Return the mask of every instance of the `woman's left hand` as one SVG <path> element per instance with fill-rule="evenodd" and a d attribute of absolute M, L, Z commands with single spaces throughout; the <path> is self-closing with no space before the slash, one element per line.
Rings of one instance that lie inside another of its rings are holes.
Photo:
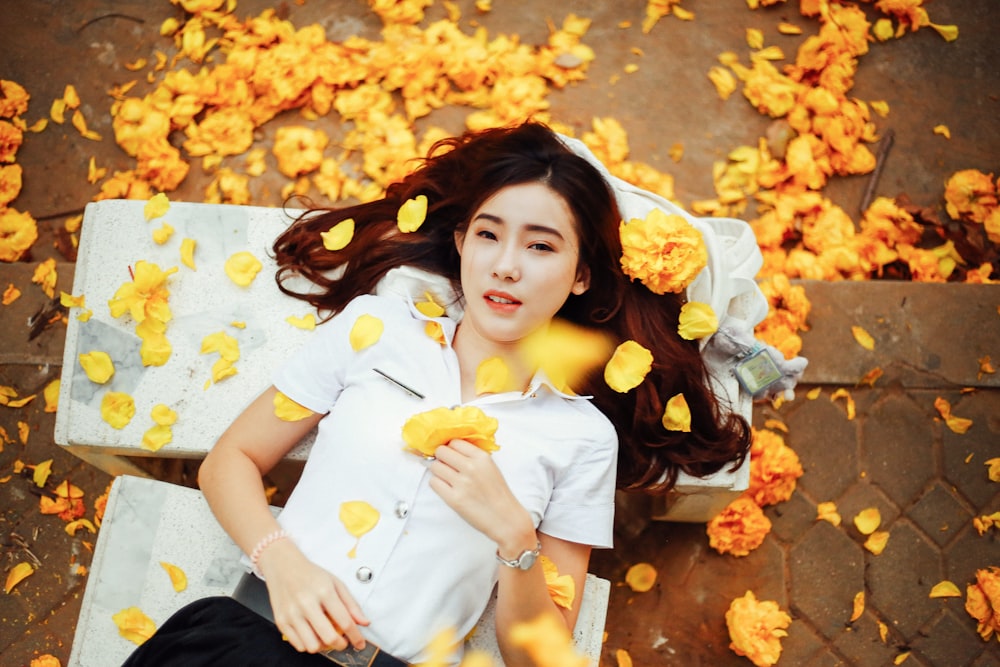
<path fill-rule="evenodd" d="M 489 453 L 464 440 L 455 439 L 435 451 L 436 460 L 430 466 L 431 477 L 430 486 L 443 500 L 472 526 L 501 545 L 514 541 L 520 541 L 523 534 L 534 529 L 530 516 L 511 491 L 502 474 Z"/>

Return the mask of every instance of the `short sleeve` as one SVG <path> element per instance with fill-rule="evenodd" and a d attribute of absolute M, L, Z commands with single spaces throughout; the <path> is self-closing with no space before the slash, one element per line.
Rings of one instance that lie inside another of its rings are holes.
<path fill-rule="evenodd" d="M 604 425 L 597 425 L 594 432 L 596 436 L 580 454 L 574 463 L 558 476 L 550 499 L 539 527 L 540 531 L 553 537 L 598 548 L 611 548 L 613 544 L 614 500 L 616 481 L 618 438 L 610 422 L 604 421 Z"/>
<path fill-rule="evenodd" d="M 353 300 L 339 313 L 316 329 L 314 336 L 291 356 L 289 360 L 276 371 L 271 380 L 275 387 L 294 401 L 318 414 L 329 412 L 344 388 L 349 366 L 357 357 L 350 343 L 350 332 L 357 318 L 377 305 L 378 298 L 366 295 Z"/>

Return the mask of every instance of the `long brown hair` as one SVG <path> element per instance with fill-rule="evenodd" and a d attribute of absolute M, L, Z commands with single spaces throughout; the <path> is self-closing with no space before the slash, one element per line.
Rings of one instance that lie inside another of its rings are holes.
<path fill-rule="evenodd" d="M 570 295 L 558 315 L 574 323 L 609 331 L 619 342 L 632 339 L 649 349 L 655 358 L 653 369 L 640 386 L 624 395 L 609 389 L 600 372 L 593 372 L 577 390 L 594 397 L 593 402 L 614 424 L 619 435 L 618 486 L 657 493 L 671 489 L 680 470 L 699 477 L 717 471 L 732 461 L 738 466 L 749 448 L 750 430 L 744 418 L 721 407 L 712 389 L 696 342 L 682 340 L 676 332 L 681 302 L 680 295 L 655 295 L 640 283 L 631 283 L 621 271 L 620 215 L 608 184 L 592 165 L 566 147 L 549 128 L 532 121 L 515 127 L 489 129 L 439 141 L 412 174 L 389 186 L 383 199 L 342 208 L 314 208 L 303 213 L 274 243 L 278 286 L 285 293 L 306 301 L 332 316 L 357 296 L 372 292 L 380 279 L 392 268 L 409 265 L 447 277 L 460 295 L 460 258 L 454 243 L 455 232 L 465 230 L 473 213 L 491 196 L 506 186 L 540 181 L 563 198 L 572 211 L 580 241 L 580 264 L 590 272 L 590 288 L 581 295 Z M 692 432 L 666 431 L 661 422 L 666 400 L 683 391 L 692 413 Z M 397 230 L 396 213 L 403 202 L 423 194 L 428 199 L 427 218 L 416 232 L 405 234 Z M 355 221 L 355 238 L 342 250 L 327 251 L 319 235 L 349 217 Z M 295 276 L 305 277 L 314 286 L 300 291 L 293 286 Z"/>

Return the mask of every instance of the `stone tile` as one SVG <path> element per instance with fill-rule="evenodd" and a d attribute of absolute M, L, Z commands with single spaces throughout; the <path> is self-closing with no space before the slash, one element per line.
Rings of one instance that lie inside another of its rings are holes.
<path fill-rule="evenodd" d="M 877 616 L 866 610 L 859 619 L 852 623 L 846 623 L 841 633 L 834 639 L 833 644 L 839 653 L 845 656 L 854 667 L 875 667 L 887 664 L 898 651 L 895 647 L 882 642 L 878 631 Z M 846 618 L 850 618 L 850 609 Z"/>
<path fill-rule="evenodd" d="M 854 595 L 864 588 L 864 557 L 860 546 L 849 538 L 844 533 L 826 522 L 819 522 L 809 528 L 791 549 L 788 562 L 791 581 L 790 597 L 796 614 L 805 615 L 824 637 L 833 638 L 839 634 L 850 616 Z"/>
<path fill-rule="evenodd" d="M 802 334 L 803 354 L 811 359 L 804 375 L 804 382 L 851 386 L 871 368 L 879 366 L 909 387 L 964 386 L 1000 386 L 1000 374 L 978 377 L 978 357 L 997 352 L 989 337 L 963 337 L 963 345 L 955 345 L 955 323 L 960 322 L 964 331 L 996 331 L 996 290 L 994 286 L 956 285 L 887 281 L 855 282 L 835 282 L 801 281 L 813 306 L 809 319 L 811 329 Z M 852 324 L 865 328 L 875 339 L 875 350 L 868 351 L 858 345 L 851 332 Z"/>
<path fill-rule="evenodd" d="M 928 492 L 919 498 L 906 512 L 907 516 L 941 547 L 956 536 L 962 528 L 970 522 L 973 515 L 962 502 L 956 499 L 949 487 L 936 480 Z"/>
<path fill-rule="evenodd" d="M 973 419 L 973 426 L 964 434 L 957 434 L 942 425 L 942 448 L 945 476 L 977 509 L 979 513 L 1000 509 L 1000 486 L 988 479 L 984 462 L 1000 455 L 1000 404 L 1000 391 L 979 391 L 961 396 L 955 392 L 939 394 L 951 402 L 953 415 Z M 925 400 L 932 405 L 935 396 L 928 396 Z M 995 363 L 1000 363 L 999 355 Z"/>
<path fill-rule="evenodd" d="M 975 622 L 960 608 L 960 604 L 949 604 L 947 609 L 925 630 L 921 632 L 913 642 L 912 646 L 935 665 L 969 665 L 982 651 L 982 641 L 975 630 Z M 947 602 L 960 603 L 960 599 L 951 599 Z M 958 617 L 960 613 L 964 618 Z"/>
<path fill-rule="evenodd" d="M 970 663 L 970 667 L 1000 667 L 1000 650 L 997 649 L 995 644 L 983 646 L 982 652 L 977 659 Z"/>
<path fill-rule="evenodd" d="M 867 537 L 860 533 L 854 524 L 854 519 L 862 510 L 874 507 L 878 509 L 881 516 L 880 530 L 884 530 L 894 522 L 900 515 L 900 511 L 892 501 L 875 486 L 860 481 L 839 499 L 838 510 L 842 518 L 842 523 L 840 529 L 861 545 Z"/>
<path fill-rule="evenodd" d="M 942 568 L 940 555 L 932 542 L 906 520 L 902 518 L 892 526 L 888 543 L 882 554 L 878 556 L 866 552 L 866 583 L 868 588 L 867 605 L 887 623 L 895 627 L 907 641 L 913 641 L 919 628 L 926 624 L 937 612 L 940 606 L 937 600 L 929 599 L 928 594 L 932 586 L 940 581 Z"/>
<path fill-rule="evenodd" d="M 822 396 L 814 401 L 805 400 L 788 418 L 786 422 L 789 428 L 786 444 L 794 449 L 799 457 L 805 475 L 798 480 L 798 487 L 816 502 L 837 498 L 854 480 L 860 471 L 857 464 L 858 438 L 857 421 L 850 421 L 845 418 L 842 407 L 831 403 L 828 397 Z"/>
<path fill-rule="evenodd" d="M 803 664 L 807 667 L 846 667 L 848 663 L 838 656 L 830 648 L 825 648 L 810 658 L 808 662 Z"/>
<path fill-rule="evenodd" d="M 865 417 L 862 426 L 862 464 L 871 482 L 878 485 L 900 506 L 905 505 L 919 494 L 936 472 L 933 450 L 935 439 L 931 417 L 922 407 L 902 393 L 893 391 L 873 406 Z"/>
<path fill-rule="evenodd" d="M 980 537 L 977 532 L 970 524 L 963 529 L 958 537 L 944 552 L 945 569 L 944 578 L 954 582 L 964 592 L 966 585 L 974 582 L 976 570 L 989 566 L 1000 565 L 1000 534 L 994 529 Z"/>
<path fill-rule="evenodd" d="M 807 619 L 793 616 L 792 622 L 787 630 L 788 636 L 782 639 L 782 651 L 779 664 L 798 665 L 806 664 L 808 660 L 825 646 L 825 639 L 815 631 Z"/>
<path fill-rule="evenodd" d="M 792 542 L 809 528 L 815 522 L 816 512 L 816 506 L 804 497 L 802 493 L 795 491 L 788 501 L 773 505 L 765 508 L 765 513 L 772 522 L 772 535 L 785 544 Z"/>

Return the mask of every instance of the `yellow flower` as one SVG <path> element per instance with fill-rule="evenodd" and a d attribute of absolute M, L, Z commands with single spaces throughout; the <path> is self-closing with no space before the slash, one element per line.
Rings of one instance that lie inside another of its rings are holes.
<path fill-rule="evenodd" d="M 747 493 L 760 507 L 786 501 L 790 498 L 796 486 L 796 480 L 804 474 L 796 452 L 786 445 L 784 440 L 779 434 L 769 430 L 761 430 L 753 429 L 750 456 L 750 479 Z"/>
<path fill-rule="evenodd" d="M 476 406 L 459 406 L 454 408 L 440 407 L 417 414 L 409 418 L 402 428 L 402 436 L 408 450 L 427 457 L 434 457 L 437 447 L 448 444 L 453 439 L 465 440 L 487 452 L 493 452 L 499 449 L 494 437 L 498 424 L 496 419 L 488 416 Z"/>
<path fill-rule="evenodd" d="M 15 164 L 0 166 L 0 207 L 5 207 L 18 196 L 22 188 L 22 177 L 23 171 L 21 165 Z"/>
<path fill-rule="evenodd" d="M 992 566 L 987 569 L 979 569 L 976 573 L 976 583 L 967 586 L 965 608 L 970 615 L 978 621 L 977 631 L 985 642 L 991 639 L 994 633 L 1000 633 L 1000 568 Z"/>
<path fill-rule="evenodd" d="M 646 592 L 651 590 L 656 581 L 658 573 L 654 566 L 645 562 L 641 562 L 633 565 L 626 571 L 625 582 L 634 592 Z"/>
<path fill-rule="evenodd" d="M 639 385 L 652 368 L 653 357 L 650 351 L 635 341 L 629 340 L 619 345 L 605 367 L 604 378 L 609 387 L 620 393 L 625 393 Z"/>
<path fill-rule="evenodd" d="M 169 291 L 166 287 L 166 279 L 178 269 L 174 267 L 164 272 L 155 264 L 139 259 L 134 269 L 134 279 L 121 285 L 109 302 L 110 314 L 116 318 L 128 311 L 137 322 L 143 322 L 148 318 L 165 325 L 172 317 L 168 303 Z"/>
<path fill-rule="evenodd" d="M 117 626 L 122 637 L 140 645 L 150 638 L 156 631 L 155 623 L 137 607 L 130 607 L 120 611 L 112 616 L 112 619 Z"/>
<path fill-rule="evenodd" d="M 358 501 L 346 501 L 340 504 L 339 518 L 349 533 L 360 541 L 361 536 L 372 530 L 378 523 L 380 516 L 378 510 L 366 501 L 356 500 Z M 348 554 L 349 559 L 356 557 L 357 542 Z"/>
<path fill-rule="evenodd" d="M 406 200 L 400 207 L 397 213 L 397 225 L 401 232 L 408 233 L 416 231 L 423 223 L 426 217 L 428 201 L 426 195 L 419 195 L 415 198 Z"/>
<path fill-rule="evenodd" d="M 78 355 L 80 364 L 89 379 L 98 384 L 105 384 L 114 375 L 115 369 L 112 361 L 110 357 L 106 352 L 96 350 L 88 353 L 82 353 Z"/>
<path fill-rule="evenodd" d="M 314 130 L 300 126 L 283 126 L 278 129 L 276 133 L 272 151 L 278 161 L 278 168 L 281 173 L 290 178 L 295 178 L 303 174 L 316 170 L 322 162 L 322 154 L 329 140 L 326 134 L 320 130 Z"/>
<path fill-rule="evenodd" d="M 30 97 L 25 88 L 16 82 L 9 80 L 0 79 L 0 118 L 12 118 L 25 113 L 28 109 L 28 104 Z"/>
<path fill-rule="evenodd" d="M 131 420 L 135 413 L 135 406 L 133 398 L 127 394 L 120 392 L 113 392 L 109 391 L 104 394 L 101 405 L 101 414 L 103 419 L 114 428 L 120 429 L 124 428 Z"/>
<path fill-rule="evenodd" d="M 687 302 L 682 306 L 679 318 L 678 334 L 685 340 L 701 339 L 714 334 L 718 328 L 718 318 L 709 304 L 696 302 Z"/>
<path fill-rule="evenodd" d="M 745 656 L 757 667 L 771 666 L 777 663 L 781 653 L 781 638 L 787 636 L 785 629 L 791 624 L 791 617 L 773 601 L 758 601 L 753 592 L 748 590 L 743 597 L 734 599 L 725 615 L 731 641 L 730 648 L 738 655 Z"/>
<path fill-rule="evenodd" d="M 383 333 L 384 327 L 382 321 L 378 318 L 369 314 L 363 314 L 357 318 L 351 330 L 349 336 L 349 340 L 354 351 L 360 351 L 372 345 L 378 341 Z"/>
<path fill-rule="evenodd" d="M 275 393 L 273 400 L 274 413 L 280 420 L 289 422 L 300 421 L 311 416 L 315 413 L 294 401 L 280 391 Z"/>
<path fill-rule="evenodd" d="M 160 565 L 167 573 L 170 579 L 172 586 L 176 592 L 183 592 L 187 587 L 187 577 L 183 570 L 177 566 L 167 562 L 160 561 Z"/>
<path fill-rule="evenodd" d="M 761 544 L 771 528 L 771 523 L 757 504 L 750 497 L 743 495 L 732 502 L 721 512 L 708 523 L 707 530 L 711 547 L 724 554 L 729 553 L 735 556 L 746 556 Z"/>
<path fill-rule="evenodd" d="M 243 287 L 249 286 L 263 266 L 261 262 L 248 251 L 241 251 L 234 254 L 225 262 L 224 269 L 227 276 L 236 284 Z"/>
<path fill-rule="evenodd" d="M 653 293 L 682 292 L 707 264 L 707 253 L 701 233 L 680 215 L 669 215 L 658 209 L 653 209 L 644 220 L 634 219 L 620 225 L 620 233 L 623 249 L 621 264 L 624 271 L 630 278 L 641 280 Z"/>
<path fill-rule="evenodd" d="M 150 198 L 146 203 L 143 210 L 144 216 L 147 221 L 163 216 L 167 213 L 170 207 L 170 203 L 166 194 L 161 192 Z"/>
<path fill-rule="evenodd" d="M 500 393 L 508 390 L 510 378 L 509 368 L 503 359 L 499 357 L 492 357 L 485 360 L 478 365 L 476 373 L 475 388 L 476 394 L 491 393 Z"/>
<path fill-rule="evenodd" d="M 664 413 L 661 420 L 665 429 L 672 431 L 691 432 L 691 413 L 683 393 L 679 393 L 670 398 L 667 402 Z"/>
<path fill-rule="evenodd" d="M 352 239 L 355 231 L 355 221 L 351 217 L 336 224 L 327 231 L 320 234 L 325 249 L 331 251 L 336 251 L 342 249 L 348 245 Z"/>

